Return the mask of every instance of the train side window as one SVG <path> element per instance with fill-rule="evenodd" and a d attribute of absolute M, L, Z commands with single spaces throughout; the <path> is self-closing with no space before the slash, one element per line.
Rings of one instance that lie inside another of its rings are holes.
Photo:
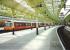
<path fill-rule="evenodd" d="M 26 26 L 31 26 L 31 23 L 26 23 Z"/>
<path fill-rule="evenodd" d="M 26 26 L 28 26 L 28 23 L 26 23 Z"/>
<path fill-rule="evenodd" d="M 26 26 L 26 23 L 23 23 L 23 26 Z"/>

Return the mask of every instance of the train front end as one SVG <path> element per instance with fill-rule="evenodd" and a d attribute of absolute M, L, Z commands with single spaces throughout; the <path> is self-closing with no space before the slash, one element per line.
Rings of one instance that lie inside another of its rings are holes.
<path fill-rule="evenodd" d="M 5 22 L 5 25 L 4 30 L 9 31 L 14 29 L 13 22 L 9 21 Z"/>

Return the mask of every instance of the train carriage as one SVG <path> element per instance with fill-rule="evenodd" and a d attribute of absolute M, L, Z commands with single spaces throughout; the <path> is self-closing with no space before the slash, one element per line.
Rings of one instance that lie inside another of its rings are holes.
<path fill-rule="evenodd" d="M 24 22 L 20 21 L 12 21 L 14 22 L 10 21 L 6 21 L 8 22 L 5 22 L 5 25 L 4 30 L 14 30 L 12 29 L 16 30 L 20 30 L 25 29 L 35 28 L 36 26 L 35 25 L 37 24 L 33 23 L 26 22 L 22 21 Z M 32 25 L 31 26 L 31 24 L 32 24 Z"/>
<path fill-rule="evenodd" d="M 12 30 L 20 30 L 29 29 L 36 28 L 36 22 L 32 22 L 24 21 L 5 21 L 4 31 L 5 30 L 9 30 L 7 31 Z M 44 23 L 40 22 L 38 23 L 38 27 L 42 27 L 45 26 Z"/>

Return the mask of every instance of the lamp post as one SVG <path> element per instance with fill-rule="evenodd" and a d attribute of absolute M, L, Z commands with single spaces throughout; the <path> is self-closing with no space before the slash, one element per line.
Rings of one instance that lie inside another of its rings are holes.
<path fill-rule="evenodd" d="M 36 18 L 37 22 L 36 23 L 36 35 L 40 34 L 39 33 L 38 28 L 38 18 Z"/>
<path fill-rule="evenodd" d="M 16 10 L 12 9 L 11 8 L 12 12 L 12 23 L 14 21 L 13 18 L 16 14 L 13 12 Z M 12 30 L 12 34 L 15 35 L 14 25 L 13 23 Z"/>
<path fill-rule="evenodd" d="M 39 28 L 38 24 L 39 26 L 38 22 L 38 18 L 36 17 L 36 35 L 40 34 L 39 33 L 38 26 Z M 35 6 L 37 7 L 34 8 L 39 8 L 43 7 L 42 3 L 41 3 Z M 39 15 L 37 11 L 37 16 Z"/>
<path fill-rule="evenodd" d="M 46 23 L 44 21 L 44 30 L 46 30 Z"/>

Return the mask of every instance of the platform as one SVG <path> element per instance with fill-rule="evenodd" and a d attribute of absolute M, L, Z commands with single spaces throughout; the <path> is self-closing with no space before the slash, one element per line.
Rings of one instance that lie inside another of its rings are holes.
<path fill-rule="evenodd" d="M 53 27 L 52 27 L 48 29 L 48 26 L 46 32 L 43 28 L 39 28 L 39 35 L 37 36 L 35 31 L 37 31 L 35 29 L 29 30 L 31 29 L 26 30 L 18 31 L 15 32 L 15 35 L 12 35 L 12 32 L 7 33 L 3 34 L 0 34 L 0 50 L 63 50 L 63 49 L 60 43 L 57 35 L 57 31 L 56 31 L 58 27 L 57 26 Z"/>

